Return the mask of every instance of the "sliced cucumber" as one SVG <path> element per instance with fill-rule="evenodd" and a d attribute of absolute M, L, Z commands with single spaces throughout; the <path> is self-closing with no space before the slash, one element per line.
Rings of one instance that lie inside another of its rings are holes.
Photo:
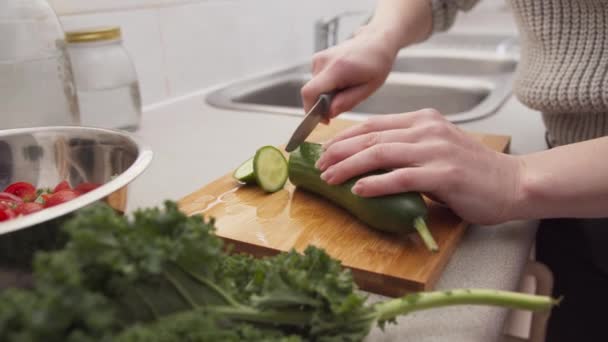
<path fill-rule="evenodd" d="M 266 146 L 257 150 L 253 160 L 253 168 L 256 181 L 259 186 L 264 190 L 268 192 L 275 192 L 281 190 L 284 186 L 288 177 L 288 164 L 282 152 L 278 149 L 272 146 Z"/>
<path fill-rule="evenodd" d="M 243 163 L 234 171 L 233 176 L 236 180 L 249 184 L 255 182 L 255 175 L 254 171 L 253 164 L 254 157 L 252 157 Z"/>

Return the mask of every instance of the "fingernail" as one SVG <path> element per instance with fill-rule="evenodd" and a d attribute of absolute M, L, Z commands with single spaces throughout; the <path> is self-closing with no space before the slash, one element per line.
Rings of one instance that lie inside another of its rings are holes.
<path fill-rule="evenodd" d="M 320 177 L 323 181 L 327 182 L 327 175 L 324 173 L 323 172 L 320 176 Z"/>
<path fill-rule="evenodd" d="M 321 172 L 325 172 L 327 170 L 329 166 L 327 162 L 325 161 L 323 161 L 320 166 L 319 169 Z"/>
<path fill-rule="evenodd" d="M 330 168 L 321 174 L 321 179 L 326 182 L 328 183 L 332 180 L 334 173 L 332 169 Z"/>
<path fill-rule="evenodd" d="M 322 159 L 320 159 L 315 163 L 315 167 L 319 170 L 323 171 L 324 162 L 323 164 Z"/>
<path fill-rule="evenodd" d="M 351 192 L 356 195 L 360 195 L 362 190 L 362 186 L 358 183 L 357 183 L 352 187 Z"/>

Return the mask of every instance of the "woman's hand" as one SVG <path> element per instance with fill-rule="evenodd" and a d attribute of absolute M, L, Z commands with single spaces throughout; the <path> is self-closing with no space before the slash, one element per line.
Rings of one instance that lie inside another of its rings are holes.
<path fill-rule="evenodd" d="M 394 44 L 390 44 L 388 39 L 382 34 L 369 27 L 365 27 L 353 38 L 341 44 L 315 54 L 313 58 L 312 69 L 313 78 L 301 90 L 305 111 L 308 112 L 321 94 L 340 89 L 332 102 L 328 119 L 332 118 L 343 112 L 350 110 L 370 95 L 383 84 L 391 69 L 398 49 Z"/>
<path fill-rule="evenodd" d="M 313 78 L 301 90 L 305 112 L 309 111 L 311 107 L 322 93 L 338 91 L 332 103 L 327 121 L 341 113 L 350 110 L 374 92 L 385 81 L 394 61 L 397 52 L 402 48 L 425 39 L 430 35 L 432 28 L 432 13 L 430 1 L 410 0 L 379 0 L 373 16 L 368 24 L 360 29 L 353 38 L 339 45 L 318 53 L 313 58 L 312 70 Z"/>
<path fill-rule="evenodd" d="M 316 166 L 323 172 L 321 177 L 329 184 L 339 184 L 356 176 L 376 170 L 393 170 L 385 174 L 366 177 L 358 181 L 353 188 L 353 192 L 364 197 L 370 197 L 410 191 L 423 192 L 443 202 L 464 219 L 472 223 L 487 224 L 499 223 L 511 219 L 511 212 L 517 200 L 523 165 L 516 157 L 492 151 L 448 121 L 437 110 L 426 109 L 415 112 L 395 115 L 383 115 L 346 130 L 325 145 L 326 150 Z"/>

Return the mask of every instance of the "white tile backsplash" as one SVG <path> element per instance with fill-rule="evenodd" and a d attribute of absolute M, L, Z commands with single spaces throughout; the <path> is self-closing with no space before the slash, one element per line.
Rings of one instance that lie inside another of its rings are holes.
<path fill-rule="evenodd" d="M 246 57 L 242 54 L 238 38 L 238 27 L 239 15 L 237 15 L 238 2 L 232 1 L 213 1 L 213 2 L 171 7 L 161 9 L 159 17 L 162 39 L 167 60 L 167 74 L 172 93 L 170 95 L 179 95 L 208 86 L 234 76 L 240 74 L 240 61 Z"/>
<path fill-rule="evenodd" d="M 176 4 L 194 2 L 199 2 L 205 0 L 90 0 L 86 1 L 78 0 L 47 0 L 59 15 L 70 15 L 88 13 L 110 12 L 134 10 L 138 9 L 155 8 L 163 6 L 172 6 Z"/>
<path fill-rule="evenodd" d="M 167 55 L 168 75 L 173 97 L 228 80 L 243 77 L 280 66 L 291 64 L 310 58 L 313 52 L 313 23 L 317 18 L 356 8 L 368 10 L 373 10 L 373 0 L 345 1 L 332 1 L 328 2 L 320 0 L 302 1 L 268 0 L 246 1 L 212 1 L 162 8 L 160 18 L 162 35 Z"/>
<path fill-rule="evenodd" d="M 362 11 L 371 16 L 376 0 L 368 0 L 209 0 L 51 0 L 66 30 L 89 26 L 120 25 L 123 30 L 126 47 L 133 57 L 140 80 L 144 105 L 148 105 L 193 92 L 220 83 L 303 61 L 309 59 L 313 52 L 313 26 L 316 19 L 346 11 Z M 505 26 L 513 32 L 514 28 L 503 0 L 485 0 L 474 12 L 483 13 L 473 18 L 473 13 L 461 15 L 455 30 L 479 30 L 480 17 L 494 17 L 485 13 L 505 12 Z M 367 14 L 344 19 L 340 37 L 345 38 L 366 19 Z"/>
<path fill-rule="evenodd" d="M 101 1 L 49 0 L 60 17 L 65 30 L 106 25 L 117 25 L 122 26 L 125 46 L 132 56 L 139 76 L 144 105 L 149 105 L 198 90 L 215 84 L 308 59 L 313 51 L 313 20 L 347 10 L 360 9 L 372 12 L 374 0 L 336 0 L 332 1 L 314 0 L 307 1 L 287 0 L 105 0 Z"/>

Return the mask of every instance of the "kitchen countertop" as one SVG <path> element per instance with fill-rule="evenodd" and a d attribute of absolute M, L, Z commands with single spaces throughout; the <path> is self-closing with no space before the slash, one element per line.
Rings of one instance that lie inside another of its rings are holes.
<path fill-rule="evenodd" d="M 218 109 L 205 104 L 203 92 L 148 109 L 144 115 L 141 129 L 136 133 L 154 150 L 154 159 L 148 170 L 131 185 L 128 206 L 129 210 L 142 207 L 159 205 L 165 199 L 177 200 L 228 172 L 252 155 L 259 146 L 283 144 L 302 118 L 295 116 L 249 113 Z M 533 241 L 537 225 L 537 221 L 518 221 L 489 227 L 472 225 L 467 231 L 437 284 L 436 289 L 447 289 L 471 287 L 516 290 Z M 368 337 L 367 341 L 494 341 L 499 340 L 507 314 L 505 309 L 482 307 L 464 306 L 414 313 L 398 319 L 399 325 L 389 325 L 384 332 L 376 328 Z M 539 114 L 524 107 L 515 98 L 511 98 L 496 114 L 481 120 L 460 125 L 463 129 L 489 133 L 512 135 L 511 153 L 518 154 L 542 150 L 544 146 L 543 126 Z M 370 295 L 370 301 L 378 300 L 382 296 Z"/>

